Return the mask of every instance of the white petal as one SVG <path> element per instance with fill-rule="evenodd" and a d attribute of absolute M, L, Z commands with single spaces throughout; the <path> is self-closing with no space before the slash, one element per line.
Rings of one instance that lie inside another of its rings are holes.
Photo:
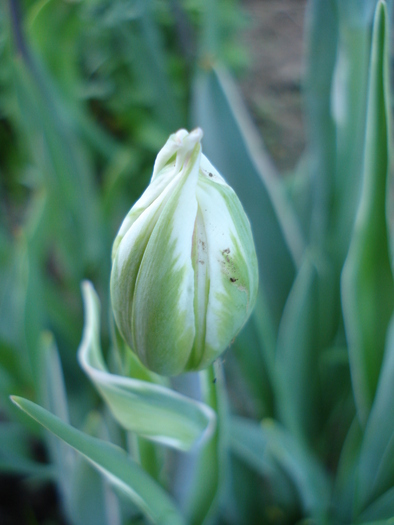
<path fill-rule="evenodd" d="M 142 361 L 151 369 L 164 375 L 172 375 L 180 373 L 187 363 L 194 339 L 195 331 L 195 324 L 193 303 L 194 295 L 194 275 L 191 258 L 193 232 L 197 209 L 196 192 L 200 154 L 200 145 L 196 144 L 190 158 L 187 160 L 182 173 L 182 179 L 174 189 L 160 214 L 145 251 L 136 282 L 132 314 L 132 326 L 134 347 Z"/>
<path fill-rule="evenodd" d="M 203 361 L 212 359 L 214 354 L 221 353 L 239 331 L 248 317 L 256 299 L 258 282 L 257 263 L 251 231 L 249 222 L 241 205 L 233 190 L 226 184 L 213 182 L 205 177 L 200 176 L 197 191 L 197 200 L 202 213 L 205 226 L 208 249 L 210 285 L 207 313 L 206 334 L 206 349 Z"/>

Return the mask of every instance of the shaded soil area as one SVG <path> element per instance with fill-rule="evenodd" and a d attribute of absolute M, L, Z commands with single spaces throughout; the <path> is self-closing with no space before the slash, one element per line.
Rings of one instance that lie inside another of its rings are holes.
<path fill-rule="evenodd" d="M 243 0 L 243 7 L 251 21 L 243 37 L 243 42 L 251 54 L 251 67 L 241 84 L 241 89 L 264 139 L 265 143 L 275 162 L 281 172 L 293 169 L 305 145 L 302 115 L 303 111 L 302 102 L 301 85 L 303 74 L 303 43 L 306 0 Z"/>

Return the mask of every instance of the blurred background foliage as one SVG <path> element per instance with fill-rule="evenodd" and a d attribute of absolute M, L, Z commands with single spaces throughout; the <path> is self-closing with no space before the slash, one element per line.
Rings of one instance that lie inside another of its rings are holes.
<path fill-rule="evenodd" d="M 111 245 L 122 219 L 149 182 L 154 158 L 171 132 L 200 125 L 204 131 L 203 150 L 238 193 L 252 223 L 259 258 L 260 296 L 254 315 L 217 368 L 218 386 L 207 403 L 219 413 L 219 429 L 203 452 L 197 487 L 189 498 L 182 496 L 179 459 L 162 462 L 163 448 L 138 437 L 140 462 L 155 481 L 188 509 L 189 523 L 249 524 L 254 523 L 390 523 L 394 515 L 394 468 L 392 463 L 394 339 L 390 327 L 394 304 L 391 253 L 387 177 L 390 159 L 387 65 L 389 58 L 388 37 L 391 3 L 374 0 L 309 0 L 305 15 L 303 98 L 306 144 L 301 156 L 302 140 L 288 145 L 279 145 L 272 124 L 276 111 L 285 122 L 284 110 L 245 83 L 258 122 L 272 123 L 262 129 L 275 163 L 264 147 L 231 76 L 245 72 L 251 61 L 248 49 L 240 44 L 238 36 L 251 22 L 238 0 L 49 0 L 31 1 L 9 0 L 0 4 L 0 518 L 2 524 L 65 523 L 111 525 L 147 522 L 143 514 L 125 498 L 119 500 L 91 467 L 10 403 L 9 395 L 22 396 L 43 406 L 85 433 L 133 450 L 130 436 L 116 423 L 79 367 L 76 355 L 84 325 L 80 281 L 90 279 L 102 303 L 101 340 L 112 369 L 116 370 L 108 294 Z M 147 382 L 163 384 L 132 361 L 128 369 Z M 64 426 L 57 433 L 83 445 L 84 439 Z M 52 425 L 53 421 L 25 403 L 25 411 Z M 219 401 L 224 394 L 219 375 L 223 367 L 226 376 L 228 401 Z M 299 83 L 289 89 L 299 102 Z M 89 442 L 98 462 L 101 448 Z M 261 1 L 269 12 L 275 2 Z M 169 481 L 178 470 L 178 485 Z M 174 389 L 188 390 L 173 380 Z M 211 386 L 217 379 L 206 375 Z"/>

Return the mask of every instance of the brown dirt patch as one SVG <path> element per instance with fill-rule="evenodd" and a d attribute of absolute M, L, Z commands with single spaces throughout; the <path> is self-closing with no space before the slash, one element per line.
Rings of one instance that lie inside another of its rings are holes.
<path fill-rule="evenodd" d="M 243 0 L 243 6 L 250 18 L 250 23 L 243 36 L 243 42 L 250 51 L 252 58 L 252 65 L 248 73 L 241 83 L 241 89 L 260 129 L 266 145 L 280 171 L 290 170 L 294 167 L 302 152 L 305 144 L 302 115 L 301 83 L 303 72 L 303 38 L 306 0 Z"/>

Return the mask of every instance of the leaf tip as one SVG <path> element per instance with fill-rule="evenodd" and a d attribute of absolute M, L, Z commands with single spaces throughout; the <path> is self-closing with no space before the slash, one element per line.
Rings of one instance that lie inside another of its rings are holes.
<path fill-rule="evenodd" d="M 11 402 L 17 406 L 18 408 L 22 409 L 22 407 L 20 401 L 23 399 L 18 396 L 12 395 L 10 397 Z"/>

